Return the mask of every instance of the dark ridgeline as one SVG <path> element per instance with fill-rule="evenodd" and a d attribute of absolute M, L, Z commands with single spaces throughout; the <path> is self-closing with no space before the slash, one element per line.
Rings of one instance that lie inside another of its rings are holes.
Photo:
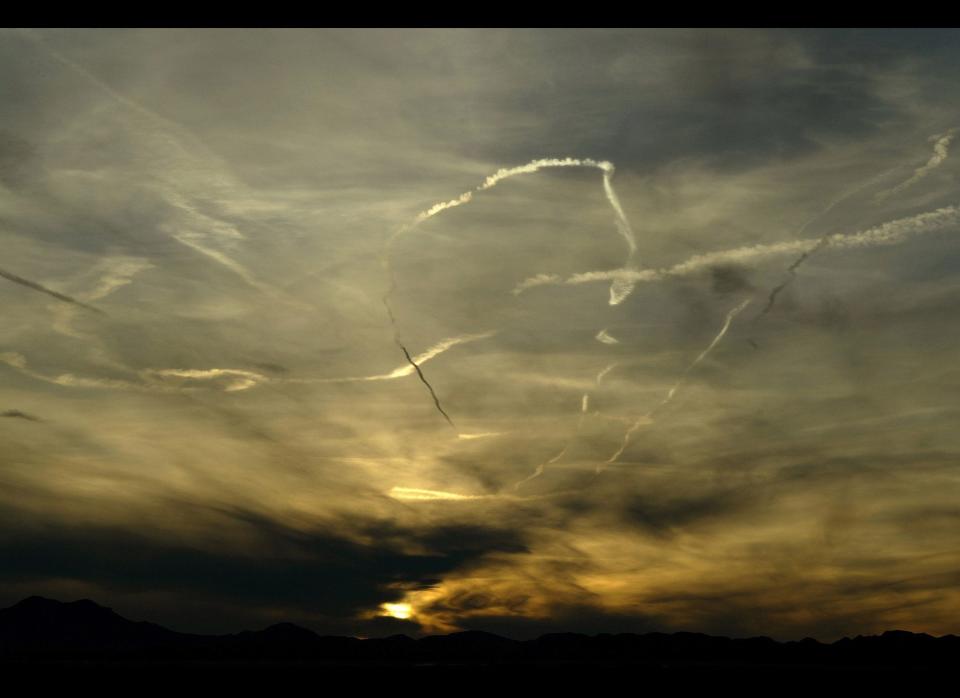
<path fill-rule="evenodd" d="M 653 669 L 730 668 L 861 668 L 868 669 L 953 667 L 960 658 L 960 638 L 952 635 L 941 637 L 891 630 L 879 636 L 845 638 L 829 645 L 809 638 L 796 642 L 778 642 L 766 637 L 735 639 L 693 633 L 603 634 L 593 636 L 571 633 L 548 634 L 534 640 L 516 641 L 478 630 L 416 639 L 401 635 L 377 639 L 323 636 L 286 622 L 258 631 L 216 636 L 179 633 L 148 622 L 132 622 L 89 600 L 66 603 L 34 596 L 0 612 L 0 665 L 65 664 L 128 665 L 292 665 L 362 667 L 366 666 L 517 667 L 632 667 Z"/>

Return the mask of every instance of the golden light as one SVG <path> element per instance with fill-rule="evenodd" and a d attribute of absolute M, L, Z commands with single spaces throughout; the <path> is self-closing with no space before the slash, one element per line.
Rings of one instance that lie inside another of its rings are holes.
<path fill-rule="evenodd" d="M 395 618 L 405 620 L 411 618 L 413 611 L 411 605 L 406 603 L 384 603 L 380 605 L 385 615 Z"/>

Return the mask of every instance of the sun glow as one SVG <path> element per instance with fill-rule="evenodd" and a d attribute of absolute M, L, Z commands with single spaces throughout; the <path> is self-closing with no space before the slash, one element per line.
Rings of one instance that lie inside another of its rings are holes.
<path fill-rule="evenodd" d="M 384 603 L 380 605 L 384 615 L 403 620 L 409 619 L 413 615 L 413 610 L 410 604 L 404 603 Z"/>

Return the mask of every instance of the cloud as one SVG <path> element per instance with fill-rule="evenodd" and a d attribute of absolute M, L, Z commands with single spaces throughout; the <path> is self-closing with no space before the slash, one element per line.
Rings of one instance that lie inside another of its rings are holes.
<path fill-rule="evenodd" d="M 517 533 L 472 526 L 414 531 L 385 522 L 340 522 L 337 529 L 300 530 L 250 511 L 223 510 L 219 523 L 243 535 L 246 545 L 215 548 L 186 541 L 162 540 L 123 528 L 103 527 L 59 530 L 33 523 L 15 525 L 0 541 L 0 584 L 27 578 L 39 586 L 64 577 L 91 584 L 106 592 L 186 594 L 215 606 L 223 603 L 238 609 L 283 609 L 287 612 L 353 621 L 365 610 L 398 598 L 397 587 L 427 585 L 436 577 L 496 550 L 524 551 Z M 355 540 L 357 530 L 375 531 L 378 538 L 368 543 Z"/>
<path fill-rule="evenodd" d="M 427 632 L 472 628 L 517 633 L 674 629 L 802 637 L 902 628 L 945 633 L 960 604 L 955 586 L 956 394 L 958 212 L 949 134 L 958 107 L 956 37 L 950 31 L 636 30 L 262 30 L 100 29 L 41 29 L 0 35 L 0 76 L 9 96 L 0 105 L 0 244 L 9 278 L 0 345 L 7 414 L 0 460 L 4 600 L 41 593 L 63 598 L 91 597 L 131 616 L 218 633 L 288 620 L 336 633 Z M 458 428 L 452 433 L 415 377 L 419 366 Z M 410 621 L 378 617 L 383 603 L 411 604 Z M 777 311 L 744 328 L 774 295 Z M 802 258 L 802 282 L 779 288 Z M 92 313 L 49 291 L 109 313 Z"/>

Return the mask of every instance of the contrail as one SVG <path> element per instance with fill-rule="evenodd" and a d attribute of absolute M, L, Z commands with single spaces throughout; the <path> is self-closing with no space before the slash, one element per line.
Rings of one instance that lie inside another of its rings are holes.
<path fill-rule="evenodd" d="M 87 304 L 77 299 L 50 289 L 42 285 L 19 276 L 10 272 L 0 269 L 0 276 L 12 282 L 42 293 L 46 294 L 60 301 L 74 305 L 103 316 L 106 316 L 105 312 L 93 306 Z"/>
<path fill-rule="evenodd" d="M 796 270 L 811 256 L 827 244 L 829 234 L 825 234 L 814 247 L 802 253 L 786 270 L 787 275 L 782 282 L 772 289 L 769 295 L 767 304 L 763 309 L 754 319 L 754 323 L 761 319 L 772 309 L 777 297 L 796 277 Z M 801 235 L 812 224 L 826 215 L 837 206 L 863 190 L 868 188 L 895 172 L 899 166 L 887 170 L 841 194 L 832 200 L 820 211 L 805 222 L 796 234 Z M 752 346 L 756 344 L 751 340 Z"/>
<path fill-rule="evenodd" d="M 154 376 L 182 378 L 198 380 L 209 380 L 226 377 L 231 380 L 224 389 L 225 392 L 231 392 L 242 391 L 271 380 L 267 376 L 246 370 L 213 368 L 211 369 L 148 369 L 142 372 L 143 377 L 150 379 Z"/>
<path fill-rule="evenodd" d="M 605 376 L 616 367 L 618 366 L 618 363 L 611 363 L 598 373 L 595 380 L 596 384 L 600 385 Z"/>
<path fill-rule="evenodd" d="M 339 378 L 299 378 L 287 379 L 283 382 L 294 383 L 331 383 L 391 380 L 408 376 L 415 373 L 414 367 L 409 362 L 396 368 L 389 373 Z M 496 330 L 486 332 L 457 336 L 444 339 L 430 347 L 420 354 L 413 356 L 413 360 L 417 365 L 421 365 L 444 353 L 455 346 L 495 336 Z"/>
<path fill-rule="evenodd" d="M 32 378 L 63 387 L 105 389 L 160 393 L 173 393 L 191 389 L 185 387 L 169 385 L 157 381 L 153 376 L 166 377 L 175 377 L 200 380 L 210 380 L 216 378 L 226 377 L 231 379 L 223 390 L 227 392 L 241 391 L 272 380 L 265 376 L 252 372 L 235 369 L 145 369 L 138 374 L 143 382 L 104 378 L 91 378 L 68 373 L 49 375 L 38 372 L 30 368 L 25 357 L 17 352 L 0 352 L 0 362 L 5 364 Z"/>
<path fill-rule="evenodd" d="M 720 330 L 709 344 L 688 366 L 660 402 L 647 412 L 639 417 L 627 430 L 624 435 L 620 447 L 608 459 L 604 465 L 612 464 L 620 457 L 628 445 L 633 434 L 643 425 L 652 423 L 654 414 L 671 402 L 688 376 L 714 349 L 722 340 L 727 333 L 734 318 L 750 304 L 751 299 L 746 299 L 729 311 Z M 597 472 L 601 472 L 603 467 L 598 465 Z"/>
<path fill-rule="evenodd" d="M 436 393 L 431 385 L 425 377 L 420 367 L 410 355 L 406 347 L 397 339 L 396 342 L 402 351 L 407 360 L 414 369 L 422 383 L 426 386 L 432 397 L 436 408 L 449 424 L 452 428 L 457 429 L 451 418 L 443 408 Z"/>
<path fill-rule="evenodd" d="M 118 102 L 144 116 L 167 127 L 172 127 L 182 131 L 182 127 L 149 110 L 117 91 L 83 66 L 60 53 L 52 47 L 38 34 L 34 31 L 29 29 L 17 29 L 18 33 L 27 38 L 51 58 L 81 75 L 103 92 Z"/>
<path fill-rule="evenodd" d="M 389 491 L 388 496 L 395 499 L 413 501 L 470 501 L 496 499 L 502 499 L 520 501 L 539 499 L 543 498 L 543 495 L 527 497 L 520 497 L 502 494 L 467 495 L 447 491 L 395 486 Z"/>
<path fill-rule="evenodd" d="M 960 222 L 960 206 L 950 205 L 935 210 L 887 222 L 857 233 L 847 234 L 836 233 L 822 238 L 808 238 L 769 244 L 761 244 L 696 255 L 670 267 L 637 271 L 620 269 L 604 271 L 593 271 L 574 274 L 564 279 L 556 275 L 540 274 L 521 282 L 512 292 L 517 295 L 533 287 L 549 285 L 576 285 L 609 281 L 620 278 L 635 282 L 651 282 L 696 274 L 719 264 L 748 264 L 778 257 L 811 252 L 821 246 L 834 249 L 852 249 L 875 246 L 900 244 L 915 236 L 940 231 Z"/>
<path fill-rule="evenodd" d="M 1 413 L 0 414 L 0 418 L 15 418 L 35 422 L 39 422 L 43 421 L 39 418 L 19 410 L 7 410 Z"/>
<path fill-rule="evenodd" d="M 523 485 L 532 480 L 541 476 L 548 465 L 552 465 L 561 459 L 568 451 L 572 443 L 572 438 L 556 455 L 544 462 L 537 465 L 533 473 L 530 475 L 514 484 L 513 489 L 518 489 Z"/>
<path fill-rule="evenodd" d="M 145 391 L 165 391 L 159 387 L 152 387 L 128 381 L 113 379 L 89 378 L 67 373 L 52 376 L 37 372 L 29 368 L 25 357 L 15 352 L 0 353 L 0 362 L 5 364 L 32 378 L 49 383 L 66 387 Z"/>
<path fill-rule="evenodd" d="M 548 460 L 537 465 L 533 473 L 513 485 L 513 489 L 517 489 L 528 482 L 542 475 L 547 466 L 554 464 L 564 457 L 574 443 L 582 428 L 584 420 L 588 414 L 590 398 L 590 393 L 584 393 L 581 398 L 581 408 L 576 427 L 573 434 L 559 452 Z M 595 385 L 599 387 L 604 377 L 619 364 L 616 363 L 610 363 L 595 376 Z M 595 410 L 593 414 L 596 415 L 600 413 Z"/>
<path fill-rule="evenodd" d="M 534 160 L 524 165 L 508 168 L 502 168 L 488 177 L 474 189 L 467 191 L 448 201 L 438 202 L 415 216 L 411 222 L 403 226 L 390 236 L 385 246 L 385 256 L 389 263 L 389 251 L 395 241 L 428 219 L 444 211 L 471 202 L 475 192 L 487 191 L 503 180 L 521 175 L 534 173 L 546 168 L 575 167 L 585 167 L 601 169 L 606 175 L 614 170 L 612 163 L 590 159 L 568 158 L 551 158 Z M 622 210 L 614 194 L 612 200 L 608 192 L 608 199 L 618 216 L 618 220 L 623 217 Z M 633 250 L 636 246 L 632 238 L 632 232 L 626 223 L 626 229 L 630 233 L 621 232 L 628 240 L 628 246 Z M 614 191 L 609 186 L 609 192 Z"/>
<path fill-rule="evenodd" d="M 242 279 L 249 286 L 269 296 L 302 305 L 294 299 L 286 297 L 275 288 L 259 280 L 244 266 L 226 254 L 210 247 L 204 243 L 210 232 L 222 238 L 239 239 L 245 237 L 231 224 L 201 212 L 176 190 L 183 185 L 176 181 L 181 173 L 174 173 L 174 186 L 160 178 L 160 191 L 167 203 L 187 215 L 189 222 L 175 231 L 167 231 L 173 239 L 225 267 Z M 183 126 L 149 109 L 115 89 L 87 68 L 56 50 L 38 33 L 29 29 L 18 29 L 18 33 L 29 40 L 49 58 L 73 71 L 114 101 L 159 128 L 159 134 L 183 153 L 192 154 L 182 141 L 191 141 L 194 147 L 208 154 L 210 150 L 196 136 Z M 204 233 L 198 233 L 195 229 L 203 229 Z"/>
<path fill-rule="evenodd" d="M 617 229 L 626 241 L 629 253 L 623 269 L 632 268 L 633 260 L 637 247 L 634 233 L 625 214 L 611 182 L 615 169 L 613 163 L 586 158 L 580 159 L 568 158 L 550 158 L 534 160 L 523 165 L 510 168 L 502 168 L 488 177 L 474 189 L 465 192 L 450 200 L 438 202 L 416 215 L 411 222 L 401 227 L 387 239 L 382 255 L 382 262 L 388 274 L 390 282 L 382 301 L 394 332 L 395 341 L 430 392 L 438 409 L 452 426 L 452 421 L 442 408 L 434 390 L 426 380 L 416 361 L 412 359 L 399 337 L 397 322 L 390 303 L 390 298 L 397 287 L 390 260 L 390 252 L 396 240 L 430 218 L 442 212 L 468 203 L 473 199 L 474 193 L 489 190 L 505 179 L 525 174 L 530 174 L 546 168 L 573 167 L 586 167 L 600 169 L 603 173 L 603 186 L 605 195 L 614 212 Z M 635 282 L 617 278 L 612 281 L 610 289 L 610 304 L 615 305 L 623 301 L 633 290 Z"/>
<path fill-rule="evenodd" d="M 612 184 L 612 177 L 615 171 L 614 165 L 607 161 L 600 161 L 588 158 L 580 159 L 567 157 L 538 159 L 523 165 L 510 168 L 502 168 L 488 177 L 474 189 L 463 193 L 451 200 L 438 202 L 415 216 L 411 222 L 403 226 L 390 236 L 385 245 L 384 256 L 384 264 L 390 270 L 389 259 L 390 251 L 396 240 L 430 218 L 444 211 L 468 203 L 473 199 L 474 193 L 488 190 L 494 187 L 502 181 L 516 176 L 535 173 L 543 169 L 569 167 L 583 167 L 599 169 L 603 174 L 603 186 L 605 195 L 615 214 L 616 227 L 628 245 L 628 256 L 624 266 L 629 267 L 632 263 L 637 247 L 635 236 Z M 629 294 L 629 290 L 625 290 L 630 281 L 613 280 L 618 289 L 614 303 L 614 290 L 611 286 L 611 305 L 621 302 Z M 393 292 L 395 284 L 391 283 L 387 296 Z"/>
<path fill-rule="evenodd" d="M 603 173 L 603 188 L 606 197 L 615 214 L 615 225 L 628 246 L 628 255 L 623 268 L 632 268 L 637 247 L 635 235 L 623 209 L 612 183 L 612 177 L 615 171 L 614 165 L 607 161 L 598 161 L 591 159 L 575 159 L 570 157 L 559 159 L 544 159 L 531 161 L 525 165 L 512 168 L 504 168 L 489 177 L 477 189 L 481 191 L 491 188 L 503 180 L 518 175 L 533 173 L 545 168 L 564 167 L 590 167 L 600 169 Z M 617 305 L 627 298 L 635 287 L 633 282 L 622 279 L 614 279 L 610 288 L 610 305 Z M 469 201 L 469 197 L 464 201 L 460 201 L 456 205 Z"/>
<path fill-rule="evenodd" d="M 935 140 L 932 155 L 924 165 L 916 169 L 911 177 L 890 189 L 879 193 L 875 197 L 879 202 L 896 194 L 913 185 L 925 177 L 932 171 L 941 165 L 948 158 L 949 147 L 957 132 L 957 128 L 952 128 L 943 134 L 931 136 L 930 140 Z"/>
<path fill-rule="evenodd" d="M 495 437 L 504 435 L 510 432 L 491 432 L 469 433 L 462 432 L 458 434 L 458 439 L 465 440 L 472 440 Z"/>
<path fill-rule="evenodd" d="M 410 375 L 414 372 L 415 368 L 443 353 L 455 346 L 491 337 L 496 331 L 487 332 L 458 336 L 442 340 L 422 353 L 414 356 L 410 365 L 399 367 L 388 374 L 381 376 L 372 376 L 364 378 L 365 380 L 393 379 Z"/>
<path fill-rule="evenodd" d="M 828 240 L 824 236 L 819 243 L 809 250 L 803 252 L 787 269 L 787 277 L 779 284 L 771 290 L 766 304 L 762 311 L 754 318 L 754 322 L 756 322 L 766 315 L 772 308 L 779 293 L 789 285 L 796 278 L 796 269 L 804 263 L 806 259 L 824 246 Z"/>
<path fill-rule="evenodd" d="M 153 268 L 153 264 L 143 258 L 135 257 L 121 257 L 117 258 L 108 258 L 104 261 L 113 265 L 101 277 L 96 287 L 83 296 L 88 301 L 98 300 L 108 296 L 118 289 L 131 283 L 135 275 L 142 271 Z"/>
<path fill-rule="evenodd" d="M 858 193 L 878 183 L 902 167 L 899 165 L 886 170 L 875 176 L 858 184 L 850 189 L 842 193 L 833 199 L 822 209 L 806 221 L 797 232 L 797 235 L 802 235 L 809 226 L 826 215 L 840 204 L 854 196 Z"/>
<path fill-rule="evenodd" d="M 88 303 L 106 298 L 119 288 L 131 283 L 133 276 L 142 271 L 154 267 L 146 259 L 138 257 L 106 257 L 97 266 L 107 266 L 106 270 L 100 277 L 96 286 L 88 292 L 78 294 L 79 298 L 84 302 Z M 70 305 L 57 305 L 54 312 L 53 329 L 62 334 L 78 339 L 87 340 L 92 339 L 87 335 L 76 331 L 72 326 L 72 321 L 74 317 L 74 308 Z M 96 350 L 104 360 L 110 363 L 115 363 L 105 355 L 101 345 Z"/>
<path fill-rule="evenodd" d="M 604 328 L 595 335 L 595 339 L 600 342 L 609 345 L 619 344 L 619 340 L 609 334 L 606 328 Z"/>
<path fill-rule="evenodd" d="M 389 496 L 396 499 L 406 500 L 425 501 L 445 500 L 448 501 L 461 501 L 485 499 L 496 497 L 498 495 L 466 495 L 449 492 L 418 488 L 398 487 L 393 487 L 390 491 Z"/>
<path fill-rule="evenodd" d="M 444 339 L 413 358 L 412 362 L 398 368 L 388 374 L 358 377 L 334 378 L 274 378 L 249 370 L 226 368 L 208 368 L 202 369 L 180 368 L 146 369 L 136 372 L 143 382 L 139 383 L 126 380 L 84 377 L 68 373 L 53 375 L 42 374 L 29 368 L 26 358 L 15 352 L 0 353 L 0 363 L 4 363 L 26 375 L 41 381 L 67 387 L 95 388 L 160 392 L 173 392 L 193 389 L 188 386 L 171 385 L 162 379 L 176 378 L 198 381 L 227 380 L 223 392 L 239 392 L 265 384 L 295 384 L 353 382 L 396 379 L 418 372 L 423 380 L 422 372 L 418 370 L 419 365 L 445 352 L 453 346 L 493 336 L 496 331 L 481 333 Z"/>

